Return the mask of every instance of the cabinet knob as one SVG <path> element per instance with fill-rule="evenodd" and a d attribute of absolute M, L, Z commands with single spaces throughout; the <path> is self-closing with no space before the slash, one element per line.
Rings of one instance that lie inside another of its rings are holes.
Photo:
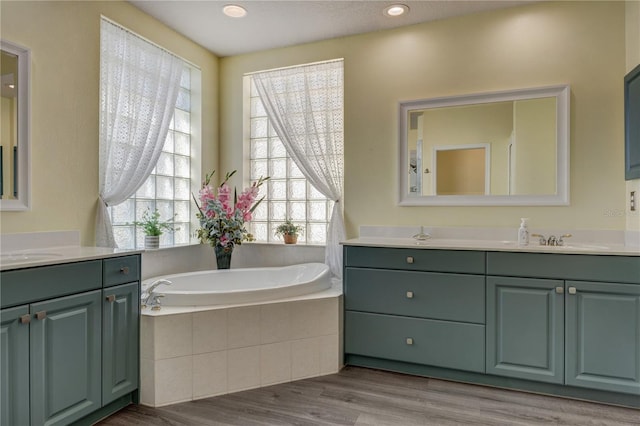
<path fill-rule="evenodd" d="M 105 296 L 107 297 L 105 298 L 107 302 L 114 302 L 116 300 L 116 296 L 112 294 L 112 295 Z"/>
<path fill-rule="evenodd" d="M 560 286 L 559 286 L 555 288 L 556 293 L 559 294 L 563 294 L 564 292 L 564 288 Z"/>
<path fill-rule="evenodd" d="M 411 299 L 414 297 L 414 293 L 411 291 L 407 291 L 406 294 L 406 298 Z"/>
<path fill-rule="evenodd" d="M 569 287 L 568 290 L 569 294 L 574 295 L 577 293 L 577 289 L 574 287 Z"/>
<path fill-rule="evenodd" d="M 414 262 L 414 258 L 412 256 L 408 256 L 406 259 L 406 262 L 409 264 L 413 264 Z"/>
<path fill-rule="evenodd" d="M 35 316 L 37 320 L 42 320 L 46 318 L 47 316 L 47 315 L 46 311 L 38 311 L 40 312 L 36 312 Z"/>
<path fill-rule="evenodd" d="M 125 266 L 124 266 L 120 268 L 120 272 L 125 275 L 128 275 L 130 270 L 129 271 L 129 267 Z"/>
<path fill-rule="evenodd" d="M 406 338 L 406 344 L 409 345 L 413 345 L 413 339 L 411 338 Z"/>
<path fill-rule="evenodd" d="M 31 316 L 30 314 L 26 314 L 19 317 L 19 323 L 24 324 L 29 324 L 31 320 Z"/>

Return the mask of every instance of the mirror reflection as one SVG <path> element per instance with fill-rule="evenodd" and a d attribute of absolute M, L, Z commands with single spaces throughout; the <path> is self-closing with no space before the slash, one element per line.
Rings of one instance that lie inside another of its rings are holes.
<path fill-rule="evenodd" d="M 18 56 L 9 52 L 2 50 L 0 58 L 1 83 L 0 125 L 0 169 L 2 172 L 0 176 L 0 198 L 5 199 L 15 199 L 17 196 L 16 166 L 17 154 L 17 143 L 18 105 L 17 93 L 18 83 Z"/>
<path fill-rule="evenodd" d="M 568 203 L 568 86 L 553 87 L 405 102 L 400 104 L 401 189 L 400 205 L 556 205 Z"/>
<path fill-rule="evenodd" d="M 0 113 L 0 211 L 15 211 L 28 210 L 30 201 L 29 172 L 30 168 L 29 155 L 29 134 L 30 130 L 29 107 L 29 96 L 30 54 L 29 50 L 6 40 L 0 40 L 0 90 L 1 94 Z"/>

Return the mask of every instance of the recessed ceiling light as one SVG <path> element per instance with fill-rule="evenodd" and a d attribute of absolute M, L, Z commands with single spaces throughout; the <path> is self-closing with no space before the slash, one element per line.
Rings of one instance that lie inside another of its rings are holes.
<path fill-rule="evenodd" d="M 228 4 L 230 5 L 225 5 L 223 8 L 223 13 L 228 16 L 231 17 L 236 18 L 240 18 L 246 16 L 247 12 L 247 10 L 242 7 L 238 5 Z"/>
<path fill-rule="evenodd" d="M 403 4 L 396 4 L 388 6 L 384 10 L 384 14 L 388 16 L 395 17 L 402 15 L 408 12 L 409 11 L 409 7 Z"/>

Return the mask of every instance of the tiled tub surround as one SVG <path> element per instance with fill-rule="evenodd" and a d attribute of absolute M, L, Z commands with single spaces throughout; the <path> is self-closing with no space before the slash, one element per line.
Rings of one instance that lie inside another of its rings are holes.
<path fill-rule="evenodd" d="M 341 289 L 336 287 L 321 293 L 301 297 L 294 300 L 248 306 L 205 308 L 198 310 L 181 307 L 164 307 L 158 312 L 143 314 L 141 324 L 141 382 L 140 403 L 155 407 L 328 374 L 337 373 L 341 365 L 342 318 L 342 302 Z"/>

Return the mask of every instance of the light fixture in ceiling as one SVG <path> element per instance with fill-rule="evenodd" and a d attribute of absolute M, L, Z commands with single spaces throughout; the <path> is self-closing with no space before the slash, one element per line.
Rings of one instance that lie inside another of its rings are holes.
<path fill-rule="evenodd" d="M 223 7 L 223 13 L 228 16 L 234 18 L 241 18 L 247 15 L 247 10 L 241 6 L 232 4 L 228 4 Z"/>
<path fill-rule="evenodd" d="M 400 16 L 406 13 L 408 13 L 409 9 L 409 7 L 403 4 L 394 4 L 389 6 L 384 9 L 384 14 L 391 17 L 395 17 Z"/>

